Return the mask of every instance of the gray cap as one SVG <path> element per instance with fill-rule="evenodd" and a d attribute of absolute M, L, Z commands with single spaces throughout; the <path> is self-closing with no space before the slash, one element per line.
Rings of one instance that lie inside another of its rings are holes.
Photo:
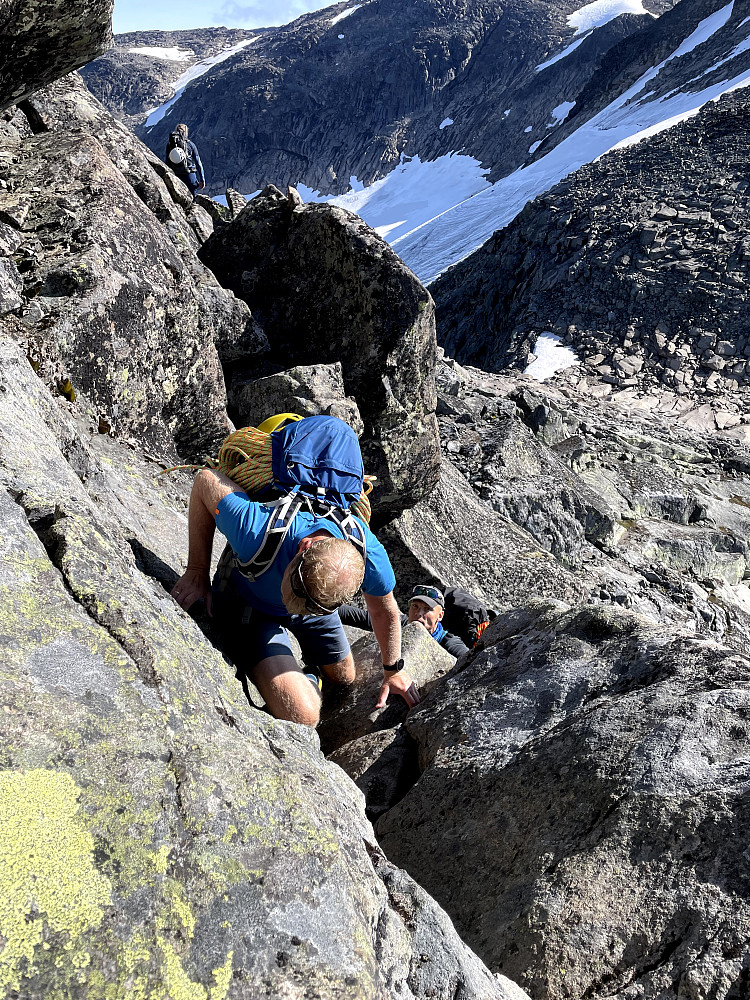
<path fill-rule="evenodd" d="M 413 588 L 411 596 L 410 595 L 409 603 L 416 600 L 421 601 L 426 604 L 431 608 L 438 606 L 445 608 L 445 598 L 441 591 L 435 587 L 430 585 L 418 585 Z"/>

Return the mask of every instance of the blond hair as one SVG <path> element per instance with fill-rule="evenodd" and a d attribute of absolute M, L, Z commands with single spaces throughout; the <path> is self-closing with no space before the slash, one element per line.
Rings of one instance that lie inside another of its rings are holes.
<path fill-rule="evenodd" d="M 364 563 L 359 553 L 350 542 L 329 536 L 317 540 L 305 551 L 296 555 L 290 566 L 290 571 L 294 573 L 301 562 L 301 577 L 307 594 L 317 604 L 332 611 L 352 599 L 361 586 L 364 575 Z M 307 598 L 292 594 L 285 605 L 290 614 L 309 614 Z"/>

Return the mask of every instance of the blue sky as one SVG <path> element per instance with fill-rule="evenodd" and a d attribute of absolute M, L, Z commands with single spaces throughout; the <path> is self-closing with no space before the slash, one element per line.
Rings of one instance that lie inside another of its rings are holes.
<path fill-rule="evenodd" d="M 164 0 L 157 4 L 152 0 L 115 0 L 113 27 L 115 33 L 137 30 L 152 29 L 174 30 L 219 25 L 250 28 L 285 24 L 302 14 L 331 5 L 334 0 L 252 0 L 242 3 L 225 0 Z"/>

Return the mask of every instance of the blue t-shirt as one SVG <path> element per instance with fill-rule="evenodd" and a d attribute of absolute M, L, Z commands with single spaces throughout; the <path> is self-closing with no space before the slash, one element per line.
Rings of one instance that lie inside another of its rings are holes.
<path fill-rule="evenodd" d="M 256 581 L 250 581 L 235 569 L 232 575 L 232 582 L 237 592 L 248 604 L 270 615 L 288 616 L 281 595 L 281 581 L 285 570 L 296 554 L 300 540 L 322 528 L 336 538 L 345 538 L 337 523 L 302 510 L 297 514 L 271 567 Z M 216 526 L 226 537 L 232 549 L 242 562 L 248 561 L 258 549 L 271 513 L 271 508 L 253 501 L 244 493 L 230 493 L 221 500 L 216 511 Z M 384 547 L 361 520 L 357 519 L 364 529 L 366 541 L 366 562 L 362 589 L 365 594 L 381 597 L 390 593 L 395 588 L 395 577 Z"/>

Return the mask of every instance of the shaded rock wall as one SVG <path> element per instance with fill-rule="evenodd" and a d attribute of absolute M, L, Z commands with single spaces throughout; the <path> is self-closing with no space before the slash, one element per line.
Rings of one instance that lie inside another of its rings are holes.
<path fill-rule="evenodd" d="M 193 226 L 196 208 L 188 216 L 175 201 L 165 166 L 155 169 L 153 155 L 107 114 L 77 81 L 68 79 L 32 97 L 11 122 L 2 143 L 0 213 L 6 277 L 5 322 L 48 385 L 85 407 L 93 427 L 141 442 L 158 454 L 198 457 L 214 449 L 230 429 L 219 353 L 259 353 L 267 344 L 245 305 L 223 289 L 194 256 L 200 241 Z M 13 125 L 26 121 L 26 135 Z"/>

